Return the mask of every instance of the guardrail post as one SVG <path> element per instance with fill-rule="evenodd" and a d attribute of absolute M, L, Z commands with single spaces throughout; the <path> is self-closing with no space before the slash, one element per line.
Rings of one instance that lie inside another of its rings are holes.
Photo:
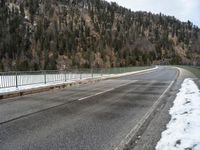
<path fill-rule="evenodd" d="M 47 82 L 46 77 L 46 71 L 43 71 L 44 75 L 44 84 L 48 83 Z"/>
<path fill-rule="evenodd" d="M 91 72 L 92 78 L 94 77 L 93 70 L 93 68 L 91 68 Z"/>
<path fill-rule="evenodd" d="M 16 71 L 15 76 L 16 84 L 16 88 L 18 88 L 18 75 Z"/>
<path fill-rule="evenodd" d="M 68 80 L 71 80 L 71 75 L 70 77 L 71 73 L 69 70 L 68 75 Z"/>
<path fill-rule="evenodd" d="M 82 78 L 82 72 L 80 70 L 80 81 Z"/>
<path fill-rule="evenodd" d="M 65 77 L 65 83 L 67 80 L 67 71 L 66 70 L 64 71 Z"/>

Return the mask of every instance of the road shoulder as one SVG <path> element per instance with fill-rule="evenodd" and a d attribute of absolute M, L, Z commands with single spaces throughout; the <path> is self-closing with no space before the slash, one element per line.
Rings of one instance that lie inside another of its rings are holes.
<path fill-rule="evenodd" d="M 166 124 L 170 121 L 171 117 L 169 114 L 169 110 L 173 105 L 173 103 L 180 88 L 181 84 L 185 78 L 191 78 L 195 79 L 195 76 L 189 72 L 183 69 L 178 68 L 180 73 L 178 78 L 174 85 L 167 94 L 163 100 L 164 100 L 162 104 L 157 109 L 152 119 L 142 133 L 137 135 L 137 139 L 131 143 L 130 144 L 126 149 L 129 150 L 154 150 L 157 143 L 160 139 L 161 138 L 161 134 L 166 128 Z"/>

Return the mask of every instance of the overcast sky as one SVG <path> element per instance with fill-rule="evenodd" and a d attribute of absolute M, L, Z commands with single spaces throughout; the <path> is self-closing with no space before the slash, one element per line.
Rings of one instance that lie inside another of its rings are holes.
<path fill-rule="evenodd" d="M 120 5 L 133 10 L 134 11 L 140 11 L 138 10 L 146 11 L 150 11 L 154 13 L 160 13 L 160 12 L 167 15 L 174 16 L 182 21 L 187 21 L 189 20 L 200 27 L 200 0 L 107 0 L 108 2 L 112 1 L 116 2 Z"/>

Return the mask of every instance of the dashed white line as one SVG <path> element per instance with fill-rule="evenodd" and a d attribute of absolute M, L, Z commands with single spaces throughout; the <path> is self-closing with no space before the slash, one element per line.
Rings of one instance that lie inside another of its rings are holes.
<path fill-rule="evenodd" d="M 123 84 L 115 88 L 108 89 L 108 90 L 97 93 L 92 95 L 88 96 L 78 99 L 80 101 L 93 97 L 99 95 L 109 92 L 121 87 L 131 84 L 137 81 L 138 80 L 134 80 L 134 82 Z"/>
<path fill-rule="evenodd" d="M 85 97 L 78 99 L 79 101 L 84 100 L 88 98 L 92 98 L 91 97 L 99 95 L 113 90 L 116 88 L 112 88 L 110 89 L 109 89 L 105 91 L 97 93 L 96 94 Z"/>

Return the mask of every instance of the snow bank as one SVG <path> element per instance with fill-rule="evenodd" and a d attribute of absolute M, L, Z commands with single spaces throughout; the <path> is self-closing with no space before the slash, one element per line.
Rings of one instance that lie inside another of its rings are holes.
<path fill-rule="evenodd" d="M 162 134 L 161 140 L 157 143 L 156 150 L 200 150 L 200 92 L 196 84 L 190 79 L 185 79 L 179 92 L 174 102 L 174 106 L 170 109 L 170 115 L 172 116 L 171 120 L 167 126 L 167 128 Z"/>

